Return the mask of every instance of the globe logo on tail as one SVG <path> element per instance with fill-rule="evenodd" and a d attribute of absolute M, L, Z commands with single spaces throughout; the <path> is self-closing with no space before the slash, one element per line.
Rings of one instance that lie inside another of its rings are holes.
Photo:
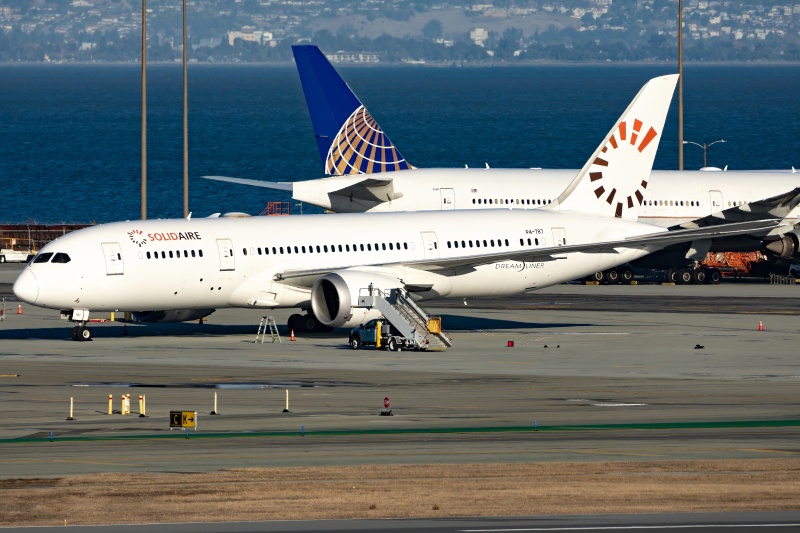
<path fill-rule="evenodd" d="M 332 142 L 326 159 L 325 170 L 328 175 L 366 174 L 400 170 L 411 168 L 366 109 L 361 105 L 354 111 L 343 125 Z"/>
<path fill-rule="evenodd" d="M 609 191 L 603 183 L 605 171 L 607 183 L 612 177 L 611 164 L 616 158 L 623 160 L 626 153 L 642 153 L 653 140 L 658 136 L 658 132 L 651 126 L 645 134 L 641 135 L 643 122 L 635 118 L 630 132 L 628 129 L 628 123 L 624 121 L 620 122 L 618 129 L 610 138 L 607 144 L 601 151 L 603 155 L 597 157 L 593 162 L 589 173 L 590 181 L 596 186 L 594 193 L 598 199 L 603 199 L 611 206 L 616 200 L 615 217 L 621 218 L 624 210 L 633 208 L 636 201 L 640 205 L 644 202 L 643 191 L 648 187 L 646 179 L 642 180 L 639 186 L 628 195 L 626 190 L 621 192 L 609 184 Z"/>

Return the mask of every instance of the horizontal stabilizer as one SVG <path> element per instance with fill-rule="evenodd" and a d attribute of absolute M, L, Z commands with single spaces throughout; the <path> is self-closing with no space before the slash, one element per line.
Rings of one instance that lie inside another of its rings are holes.
<path fill-rule="evenodd" d="M 207 179 L 240 184 L 244 185 L 261 187 L 292 192 L 293 190 L 293 182 L 271 182 L 258 180 L 220 176 L 202 176 L 202 178 Z"/>

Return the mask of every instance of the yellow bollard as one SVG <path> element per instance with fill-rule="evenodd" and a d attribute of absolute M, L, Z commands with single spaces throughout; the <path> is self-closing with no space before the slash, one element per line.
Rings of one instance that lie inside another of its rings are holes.
<path fill-rule="evenodd" d="M 113 413 L 113 395 L 109 394 L 108 397 L 108 415 L 112 415 Z"/>
<path fill-rule="evenodd" d="M 144 399 L 143 395 L 139 395 L 139 417 L 143 417 L 145 416 L 144 411 Z"/>
<path fill-rule="evenodd" d="M 69 416 L 66 420 L 70 421 L 73 420 L 74 420 L 73 415 L 73 397 L 70 397 L 70 411 Z"/>
<path fill-rule="evenodd" d="M 121 414 L 123 415 L 127 414 L 125 408 L 125 404 L 126 398 L 124 394 L 121 397 Z"/>
<path fill-rule="evenodd" d="M 282 411 L 285 412 L 289 412 L 289 393 L 288 389 L 285 390 L 286 394 L 286 398 L 285 409 Z"/>
<path fill-rule="evenodd" d="M 112 311 L 110 314 L 110 321 L 113 322 L 115 321 L 115 313 Z"/>

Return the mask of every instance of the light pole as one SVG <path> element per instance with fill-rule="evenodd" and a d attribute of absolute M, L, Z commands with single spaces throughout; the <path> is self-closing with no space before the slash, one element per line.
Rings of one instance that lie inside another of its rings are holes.
<path fill-rule="evenodd" d="M 147 220 L 147 119 L 146 90 L 147 86 L 146 81 L 146 60 L 147 56 L 146 27 L 146 12 L 147 14 L 146 0 L 142 0 L 142 34 L 141 67 L 141 83 L 142 105 L 141 128 L 141 183 L 140 187 L 141 205 L 141 220 Z"/>
<path fill-rule="evenodd" d="M 189 218 L 189 198 L 188 145 L 188 84 L 187 61 L 187 28 L 186 19 L 187 1 L 183 0 L 183 40 L 182 44 L 183 88 L 183 218 Z"/>
<path fill-rule="evenodd" d="M 678 149 L 678 170 L 684 170 L 684 162 L 683 145 L 686 144 L 683 140 L 683 60 L 682 34 L 682 15 L 683 11 L 682 4 L 682 0 L 678 0 L 678 68 L 679 77 L 678 86 L 678 140 L 679 144 Z"/>
<path fill-rule="evenodd" d="M 728 141 L 724 140 L 717 140 L 710 143 L 706 143 L 700 144 L 695 142 L 683 140 L 683 144 L 690 144 L 695 145 L 703 149 L 703 156 L 704 160 L 703 167 L 707 167 L 707 149 L 711 146 L 717 143 L 724 143 Z"/>

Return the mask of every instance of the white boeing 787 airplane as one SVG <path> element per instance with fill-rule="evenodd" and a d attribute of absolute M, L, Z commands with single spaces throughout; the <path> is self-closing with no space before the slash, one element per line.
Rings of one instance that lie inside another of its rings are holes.
<path fill-rule="evenodd" d="M 72 331 L 76 341 L 92 338 L 86 323 L 90 312 L 159 310 L 184 319 L 201 316 L 223 307 L 311 309 L 306 318 L 329 327 L 344 327 L 362 323 L 379 312 L 353 306 L 361 289 L 370 286 L 385 290 L 401 287 L 421 298 L 508 295 L 560 283 L 635 259 L 670 244 L 773 227 L 778 219 L 675 231 L 636 221 L 678 75 L 655 78 L 644 86 L 567 189 L 547 209 L 321 215 L 289 217 L 219 218 L 129 221 L 104 224 L 69 233 L 47 244 L 22 272 L 12 288 L 22 302 L 63 311 L 79 324 Z"/>
<path fill-rule="evenodd" d="M 205 176 L 210 179 L 291 191 L 293 199 L 341 213 L 503 208 L 517 209 L 547 206 L 561 194 L 578 171 L 565 169 L 415 168 L 409 164 L 316 45 L 296 45 L 293 50 L 312 122 L 324 172 L 332 177 L 294 182 L 275 182 L 216 176 Z M 646 189 L 639 190 L 644 198 L 638 220 L 667 228 L 676 227 L 728 209 L 779 195 L 800 186 L 800 176 L 792 171 L 654 171 L 650 172 Z M 637 262 L 649 268 L 674 268 L 678 282 L 719 281 L 719 271 L 689 268 L 710 251 L 765 251 L 772 257 L 788 261 L 797 256 L 800 248 L 800 232 L 796 228 L 798 212 L 794 210 L 783 227 L 734 238 L 708 240 L 701 249 L 690 249 L 688 245 L 675 246 Z M 595 273 L 599 282 L 605 277 L 633 275 L 629 268 Z"/>

